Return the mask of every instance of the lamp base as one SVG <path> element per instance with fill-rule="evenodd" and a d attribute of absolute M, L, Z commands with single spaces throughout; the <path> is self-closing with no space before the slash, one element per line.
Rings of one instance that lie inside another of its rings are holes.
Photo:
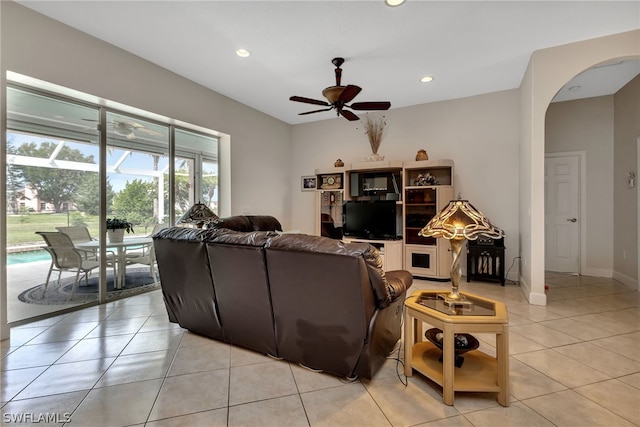
<path fill-rule="evenodd" d="M 473 302 L 468 300 L 462 294 L 452 292 L 448 294 L 439 294 L 438 297 L 442 299 L 445 305 L 449 307 L 453 307 L 472 308 L 474 304 Z"/>

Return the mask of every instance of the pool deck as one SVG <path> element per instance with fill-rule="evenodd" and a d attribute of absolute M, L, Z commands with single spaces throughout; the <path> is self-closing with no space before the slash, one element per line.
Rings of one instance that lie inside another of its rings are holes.
<path fill-rule="evenodd" d="M 60 304 L 48 305 L 24 303 L 17 298 L 24 291 L 45 282 L 51 262 L 48 260 L 10 265 L 7 266 L 7 311 L 8 323 L 22 322 L 31 318 L 35 318 L 82 305 L 82 304 L 70 302 L 66 304 Z M 57 272 L 53 272 L 51 276 L 49 287 L 53 286 L 57 286 Z M 76 274 L 72 272 L 62 272 L 61 278 L 71 277 Z M 94 270 L 92 276 L 99 274 L 99 270 Z"/>

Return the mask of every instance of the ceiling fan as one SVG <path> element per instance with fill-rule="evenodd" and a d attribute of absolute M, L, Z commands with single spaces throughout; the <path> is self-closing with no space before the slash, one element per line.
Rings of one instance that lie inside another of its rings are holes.
<path fill-rule="evenodd" d="M 358 116 L 347 108 L 354 110 L 388 110 L 391 106 L 390 102 L 359 102 L 348 105 L 358 94 L 362 89 L 355 85 L 341 86 L 341 66 L 344 62 L 344 58 L 333 58 L 332 63 L 336 66 L 335 73 L 336 85 L 325 88 L 322 92 L 323 96 L 329 101 L 318 100 L 297 96 L 293 96 L 288 99 L 293 101 L 330 107 L 301 113 L 298 115 L 305 115 L 320 112 L 328 111 L 335 109 L 338 116 L 342 116 L 350 121 L 359 120 Z"/>
<path fill-rule="evenodd" d="M 114 133 L 119 136 L 123 137 L 129 140 L 132 140 L 136 138 L 136 132 L 143 133 L 150 136 L 162 136 L 163 134 L 159 132 L 145 127 L 141 124 L 134 121 L 117 120 L 115 119 L 109 122 L 108 125 L 112 128 Z M 82 120 L 95 122 L 97 120 L 91 119 L 84 119 Z"/>

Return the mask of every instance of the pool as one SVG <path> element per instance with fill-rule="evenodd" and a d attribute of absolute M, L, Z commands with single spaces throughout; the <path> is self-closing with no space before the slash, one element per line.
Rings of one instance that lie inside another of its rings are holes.
<path fill-rule="evenodd" d="M 29 263 L 39 261 L 50 261 L 51 257 L 47 251 L 43 250 L 39 250 L 33 251 L 11 253 L 7 254 L 7 266 L 13 265 Z"/>

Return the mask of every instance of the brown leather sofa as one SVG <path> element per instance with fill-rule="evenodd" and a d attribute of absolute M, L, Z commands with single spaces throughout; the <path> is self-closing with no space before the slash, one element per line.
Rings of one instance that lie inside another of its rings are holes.
<path fill-rule="evenodd" d="M 406 271 L 382 272 L 378 251 L 367 243 L 345 243 L 325 237 L 277 233 L 280 225 L 274 217 L 232 217 L 221 220 L 209 229 L 170 228 L 159 231 L 153 237 L 164 298 L 170 320 L 193 332 L 344 377 L 371 378 L 379 369 L 401 336 L 402 309 L 406 291 L 412 282 L 412 276 Z M 239 231 L 226 228 L 238 224 L 245 228 L 257 224 L 268 231 Z"/>

